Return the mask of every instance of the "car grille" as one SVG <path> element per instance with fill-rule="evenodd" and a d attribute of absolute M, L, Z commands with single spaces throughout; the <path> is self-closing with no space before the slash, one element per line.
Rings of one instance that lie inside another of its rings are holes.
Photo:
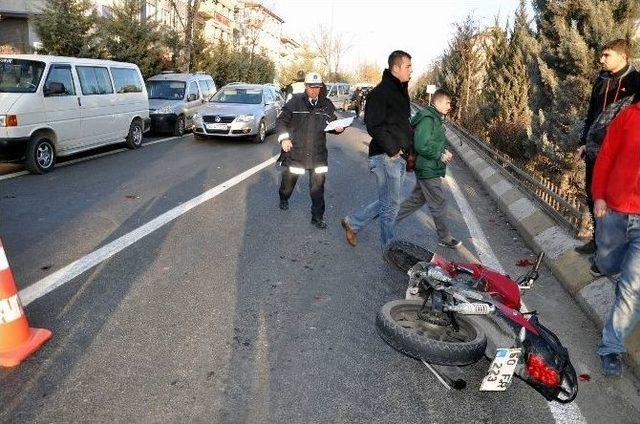
<path fill-rule="evenodd" d="M 235 118 L 235 116 L 219 116 L 220 120 L 221 121 L 216 121 L 216 119 L 217 115 L 211 115 L 209 116 L 203 116 L 203 121 L 206 123 L 231 123 Z"/>
<path fill-rule="evenodd" d="M 205 128 L 204 131 L 207 134 L 211 134 L 213 135 L 218 134 L 229 134 L 229 130 L 210 130 Z"/>

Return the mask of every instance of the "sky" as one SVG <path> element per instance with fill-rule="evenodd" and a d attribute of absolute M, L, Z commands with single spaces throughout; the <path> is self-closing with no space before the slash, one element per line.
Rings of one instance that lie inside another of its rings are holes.
<path fill-rule="evenodd" d="M 430 63 L 444 51 L 453 32 L 453 23 L 461 21 L 471 12 L 482 26 L 492 23 L 498 13 L 503 24 L 512 17 L 518 5 L 519 0 L 319 0 L 267 0 L 264 5 L 272 4 L 275 12 L 285 20 L 284 33 L 301 42 L 319 23 L 332 28 L 334 32 L 342 34 L 352 46 L 345 55 L 345 68 L 352 71 L 359 62 L 374 62 L 384 69 L 389 52 L 398 49 L 404 50 L 411 54 L 415 77 L 425 71 Z"/>

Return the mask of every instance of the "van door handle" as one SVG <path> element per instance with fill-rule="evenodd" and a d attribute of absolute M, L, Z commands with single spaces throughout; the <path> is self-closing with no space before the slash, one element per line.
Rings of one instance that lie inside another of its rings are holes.
<path fill-rule="evenodd" d="M 77 101 L 79 106 L 81 107 L 82 106 L 80 97 L 77 97 Z"/>

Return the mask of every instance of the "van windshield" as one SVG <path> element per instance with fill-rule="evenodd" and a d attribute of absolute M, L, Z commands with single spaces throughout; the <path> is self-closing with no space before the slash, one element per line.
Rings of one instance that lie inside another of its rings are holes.
<path fill-rule="evenodd" d="M 175 81 L 163 80 L 161 81 L 147 81 L 147 90 L 149 99 L 172 100 L 180 100 L 184 99 L 186 86 L 186 83 L 182 81 Z"/>
<path fill-rule="evenodd" d="M 25 93 L 32 93 L 36 91 L 41 79 L 45 67 L 45 63 L 37 61 L 0 57 L 0 92 Z"/>

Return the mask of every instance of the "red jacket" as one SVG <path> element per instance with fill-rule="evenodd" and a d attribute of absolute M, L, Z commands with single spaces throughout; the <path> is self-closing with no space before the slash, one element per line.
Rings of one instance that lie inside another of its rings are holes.
<path fill-rule="evenodd" d="M 613 120 L 608 130 L 601 149 L 596 160 L 592 185 L 592 194 L 594 199 L 601 199 L 605 200 L 609 209 L 626 214 L 640 214 L 640 102 L 631 105 L 619 113 L 617 117 Z"/>

